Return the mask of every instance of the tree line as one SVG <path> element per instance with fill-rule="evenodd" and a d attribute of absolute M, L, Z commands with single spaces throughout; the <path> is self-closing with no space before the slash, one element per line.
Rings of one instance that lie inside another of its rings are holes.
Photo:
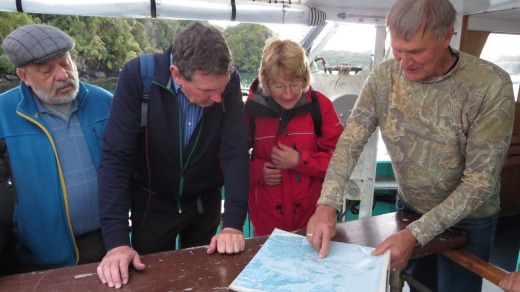
<path fill-rule="evenodd" d="M 76 43 L 75 47 L 71 53 L 78 66 L 79 72 L 102 72 L 109 76 L 116 76 L 124 63 L 142 53 L 149 52 L 161 52 L 168 48 L 171 43 L 184 28 L 190 25 L 194 21 L 143 18 L 143 19 L 115 17 L 94 17 L 59 15 L 18 13 L 14 12 L 0 12 L 0 43 L 12 31 L 18 27 L 28 24 L 47 24 L 60 28 L 72 37 Z M 241 23 L 237 25 L 221 28 L 233 55 L 235 67 L 241 72 L 255 72 L 259 68 L 262 50 L 266 40 L 276 34 L 264 25 L 258 24 Z M 370 52 L 362 53 L 353 53 L 340 51 L 323 52 L 322 57 L 330 64 L 348 63 L 357 66 L 367 66 L 371 59 Z M 0 54 L 0 75 L 15 74 L 15 68 L 2 50 Z"/>
<path fill-rule="evenodd" d="M 115 76 L 124 63 L 144 52 L 161 52 L 168 48 L 171 43 L 184 28 L 190 25 L 193 21 L 157 19 L 146 18 L 142 19 L 115 17 L 92 17 L 18 13 L 12 12 L 0 12 L 0 42 L 15 28 L 28 24 L 45 24 L 54 26 L 59 28 L 71 36 L 76 42 L 75 48 L 71 52 L 79 70 L 99 71 Z M 266 39 L 275 34 L 265 26 L 257 24 L 240 24 L 226 28 L 221 28 L 233 54 L 235 65 L 240 71 L 249 71 L 256 70 L 260 61 L 261 52 Z M 7 74 L 15 74 L 15 69 L 3 51 L 0 54 L 0 73 Z"/>

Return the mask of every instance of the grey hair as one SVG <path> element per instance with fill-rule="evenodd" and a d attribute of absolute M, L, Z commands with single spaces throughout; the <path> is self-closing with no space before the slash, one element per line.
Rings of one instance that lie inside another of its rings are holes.
<path fill-rule="evenodd" d="M 172 49 L 173 63 L 179 70 L 180 75 L 190 82 L 196 70 L 201 70 L 204 74 L 215 75 L 219 75 L 230 74 L 232 69 L 233 61 L 231 53 L 222 32 L 217 28 L 211 25 L 206 25 L 198 22 L 183 30 L 175 40 L 172 45 Z"/>
<path fill-rule="evenodd" d="M 432 32 L 438 40 L 442 39 L 448 32 L 451 27 L 455 24 L 457 13 L 453 6 L 449 0 L 397 0 L 391 8 L 387 16 L 387 27 L 395 36 L 402 37 L 405 41 L 409 41 L 421 29 L 425 32 Z"/>

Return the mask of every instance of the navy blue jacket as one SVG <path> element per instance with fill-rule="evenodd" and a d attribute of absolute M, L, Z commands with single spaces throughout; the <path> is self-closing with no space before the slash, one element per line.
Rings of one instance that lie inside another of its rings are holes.
<path fill-rule="evenodd" d="M 154 81 L 150 92 L 150 96 L 147 131 L 140 126 L 142 94 L 143 90 L 138 57 L 126 63 L 120 74 L 105 134 L 99 172 L 99 201 L 102 230 L 107 250 L 123 245 L 129 245 L 128 226 L 128 211 L 132 197 L 132 207 L 146 208 L 149 199 L 168 202 L 158 209 L 149 210 L 149 212 L 178 212 L 182 209 L 196 208 L 197 197 L 218 193 L 223 185 L 225 186 L 225 208 L 224 227 L 230 227 L 241 230 L 246 216 L 249 187 L 249 156 L 247 150 L 247 136 L 239 73 L 235 69 L 222 96 L 223 101 L 204 109 L 203 115 L 184 151 L 180 137 L 180 110 L 177 99 L 170 86 L 170 48 L 163 53 L 154 55 L 155 66 Z M 144 189 L 150 189 L 153 195 L 146 199 L 136 200 L 134 194 Z"/>

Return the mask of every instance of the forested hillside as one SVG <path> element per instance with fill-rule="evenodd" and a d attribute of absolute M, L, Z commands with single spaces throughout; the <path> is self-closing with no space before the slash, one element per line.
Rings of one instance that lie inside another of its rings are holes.
<path fill-rule="evenodd" d="M 11 12 L 0 12 L 0 43 L 13 30 L 20 26 L 32 23 L 54 25 L 67 33 L 76 41 L 76 45 L 72 53 L 80 71 L 96 71 L 103 72 L 109 75 L 116 75 L 119 70 L 125 62 L 144 52 L 159 52 L 165 50 L 182 30 L 192 22 L 188 21 L 157 19 L 144 19 L 101 17 L 89 17 L 17 13 Z M 241 24 L 222 29 L 228 41 L 234 57 L 237 68 L 241 71 L 249 71 L 254 70 L 258 67 L 262 48 L 265 40 L 274 34 L 266 26 L 257 24 Z M 1 50 L 0 55 L 0 74 L 13 74 L 15 69 L 10 63 L 6 55 Z"/>
<path fill-rule="evenodd" d="M 172 41 L 191 21 L 156 19 L 143 19 L 111 17 L 91 17 L 20 13 L 10 12 L 0 12 L 0 43 L 13 30 L 20 26 L 32 23 L 54 25 L 67 33 L 75 40 L 76 45 L 72 52 L 73 58 L 77 63 L 79 69 L 83 76 L 88 75 L 92 77 L 98 72 L 108 76 L 116 76 L 124 63 L 144 52 L 160 52 L 169 47 Z M 276 34 L 265 26 L 260 24 L 241 23 L 237 25 L 221 28 L 231 49 L 236 67 L 240 72 L 254 72 L 259 68 L 262 49 L 266 39 Z M 360 53 L 354 53 L 342 51 L 325 51 L 321 55 L 329 65 L 336 65 L 342 63 L 347 63 L 357 66 L 367 66 L 371 61 L 370 52 Z M 7 74 L 15 75 L 15 70 L 4 53 L 0 49 L 0 76 Z"/>

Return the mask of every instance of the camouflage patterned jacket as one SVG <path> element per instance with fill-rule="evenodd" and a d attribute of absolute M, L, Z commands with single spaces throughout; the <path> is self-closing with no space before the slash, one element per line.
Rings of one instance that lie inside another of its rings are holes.
<path fill-rule="evenodd" d="M 370 135 L 379 127 L 392 162 L 401 197 L 407 205 L 424 216 L 408 226 L 408 230 L 415 236 L 420 244 L 424 245 L 435 236 L 464 218 L 482 218 L 496 214 L 499 210 L 500 173 L 504 158 L 510 142 L 514 116 L 514 98 L 510 76 L 496 65 L 458 51 L 459 60 L 453 69 L 443 76 L 420 82 L 409 82 L 398 62 L 394 59 L 382 62 L 370 75 L 362 90 L 355 107 L 339 140 L 328 169 L 319 202 L 340 209 L 343 191 L 355 165 Z"/>

